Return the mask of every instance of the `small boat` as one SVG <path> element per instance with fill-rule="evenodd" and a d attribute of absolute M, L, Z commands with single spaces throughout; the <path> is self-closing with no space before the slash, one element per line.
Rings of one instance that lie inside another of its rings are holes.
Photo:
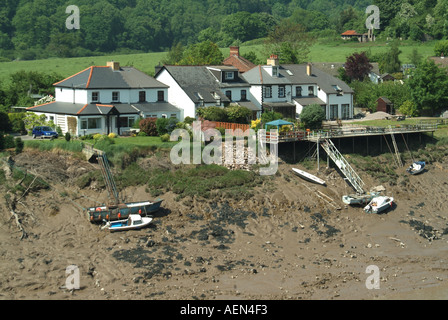
<path fill-rule="evenodd" d="M 123 231 L 136 229 L 140 229 L 145 227 L 152 223 L 153 219 L 152 217 L 143 217 L 137 214 L 131 214 L 127 219 L 115 221 L 114 222 L 108 221 L 105 226 L 101 227 L 104 229 L 108 229 L 112 232 L 119 231 Z"/>
<path fill-rule="evenodd" d="M 296 168 L 292 168 L 293 171 L 302 178 L 309 181 L 323 185 L 325 185 L 325 181 L 313 175 L 302 170 Z"/>
<path fill-rule="evenodd" d="M 408 168 L 406 171 L 412 175 L 415 175 L 420 173 L 424 171 L 425 167 L 425 162 L 423 161 L 416 161 L 409 167 Z"/>
<path fill-rule="evenodd" d="M 342 200 L 345 204 L 352 205 L 365 205 L 369 203 L 373 198 L 379 196 L 380 192 L 368 192 L 370 193 L 361 194 L 343 195 Z"/>
<path fill-rule="evenodd" d="M 368 213 L 379 213 L 384 211 L 392 207 L 394 199 L 393 197 L 384 196 L 380 196 L 378 197 L 374 197 L 367 206 L 364 207 L 364 211 Z"/>
<path fill-rule="evenodd" d="M 88 219 L 92 222 L 102 222 L 103 220 L 110 221 L 114 221 L 123 219 L 127 219 L 131 214 L 144 214 L 142 215 L 151 214 L 157 212 L 160 208 L 161 204 L 163 200 L 159 199 L 155 201 L 148 201 L 136 202 L 120 204 L 116 206 L 106 206 L 92 207 L 87 210 Z"/>

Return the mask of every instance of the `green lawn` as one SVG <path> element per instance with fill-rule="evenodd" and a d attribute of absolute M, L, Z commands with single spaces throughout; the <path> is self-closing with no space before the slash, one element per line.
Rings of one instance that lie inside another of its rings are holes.
<path fill-rule="evenodd" d="M 2 62 L 0 62 L 0 83 L 9 81 L 9 75 L 21 70 L 45 72 L 46 73 L 55 72 L 63 77 L 67 77 L 93 65 L 105 66 L 107 62 L 112 60 L 117 61 L 124 66 L 132 66 L 150 75 L 154 75 L 154 68 L 166 57 L 166 52 L 160 52 L 156 53 L 147 53 L 97 56 L 74 58 L 54 58 L 43 60 Z M 359 43 L 351 42 L 319 40 L 311 47 L 310 58 L 310 62 L 345 62 L 347 56 L 355 52 L 365 51 L 370 49 L 373 54 L 384 52 L 387 50 L 387 43 L 383 41 L 379 41 L 372 43 Z M 403 41 L 400 46 L 401 53 L 400 58 L 403 63 L 410 62 L 408 57 L 415 47 L 423 57 L 428 57 L 433 55 L 434 42 L 419 43 L 410 41 Z M 263 57 L 262 50 L 262 45 L 246 45 L 242 44 L 240 50 L 242 54 L 253 50 L 261 59 Z M 229 55 L 229 48 L 223 48 L 222 51 L 225 58 Z"/>

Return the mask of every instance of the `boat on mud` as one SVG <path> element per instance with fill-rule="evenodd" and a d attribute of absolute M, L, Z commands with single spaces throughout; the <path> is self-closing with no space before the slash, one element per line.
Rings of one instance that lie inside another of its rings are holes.
<path fill-rule="evenodd" d="M 92 222 L 115 221 L 123 219 L 127 219 L 131 214 L 146 215 L 151 214 L 157 212 L 160 208 L 161 204 L 163 200 L 159 199 L 153 202 L 149 201 L 135 202 L 120 204 L 116 206 L 104 206 L 92 207 L 88 208 L 87 215 L 88 213 L 88 219 Z"/>
<path fill-rule="evenodd" d="M 346 204 L 351 205 L 366 205 L 375 197 L 379 196 L 380 192 L 367 192 L 369 193 L 361 194 L 357 194 L 345 195 L 342 197 L 342 201 Z"/>
<path fill-rule="evenodd" d="M 101 228 L 103 229 L 107 229 L 112 232 L 121 231 L 140 229 L 145 227 L 152 223 L 153 219 L 152 217 L 143 217 L 138 214 L 132 214 L 126 219 L 115 221 L 113 222 L 109 221 Z"/>
<path fill-rule="evenodd" d="M 425 169 L 425 161 L 415 161 L 412 165 L 407 168 L 406 171 L 412 175 L 415 175 L 420 173 L 424 171 Z"/>
<path fill-rule="evenodd" d="M 378 196 L 380 197 L 375 197 L 371 200 L 369 204 L 364 207 L 364 211 L 367 213 L 380 213 L 392 207 L 393 205 L 394 198 L 393 197 L 383 196 Z"/>
<path fill-rule="evenodd" d="M 306 180 L 312 182 L 322 185 L 325 185 L 326 182 L 323 180 L 309 173 L 302 170 L 296 168 L 292 168 L 292 169 L 297 175 Z"/>

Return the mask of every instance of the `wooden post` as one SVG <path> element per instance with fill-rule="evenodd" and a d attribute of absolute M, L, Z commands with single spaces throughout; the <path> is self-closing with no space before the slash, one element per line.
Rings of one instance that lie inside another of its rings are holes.
<path fill-rule="evenodd" d="M 320 164 L 319 149 L 319 137 L 317 140 L 317 157 L 318 171 L 320 170 Z"/>
<path fill-rule="evenodd" d="M 369 155 L 369 145 L 368 136 L 366 137 L 367 139 L 367 144 L 366 142 L 367 148 L 367 155 Z"/>
<path fill-rule="evenodd" d="M 355 153 L 355 138 L 353 135 L 352 141 L 352 145 L 353 153 Z"/>

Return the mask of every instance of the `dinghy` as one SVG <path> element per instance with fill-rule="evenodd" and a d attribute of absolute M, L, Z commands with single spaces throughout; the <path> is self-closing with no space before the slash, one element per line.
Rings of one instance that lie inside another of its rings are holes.
<path fill-rule="evenodd" d="M 364 207 L 364 211 L 368 213 L 380 213 L 392 207 L 394 199 L 393 197 L 381 196 L 377 197 L 374 197 L 367 206 Z"/>
<path fill-rule="evenodd" d="M 343 195 L 342 200 L 345 204 L 352 205 L 365 205 L 369 203 L 373 198 L 379 196 L 380 192 L 368 192 L 370 193 L 361 194 Z"/>
<path fill-rule="evenodd" d="M 124 231 L 136 229 L 140 229 L 145 227 L 152 223 L 153 218 L 151 217 L 143 217 L 137 214 L 132 214 L 127 218 L 129 219 L 114 221 L 115 222 L 108 221 L 105 226 L 101 227 L 104 229 L 108 229 L 112 232 L 119 231 Z"/>
<path fill-rule="evenodd" d="M 412 175 L 415 175 L 420 173 L 424 171 L 425 167 L 425 162 L 423 161 L 416 161 L 409 167 L 408 168 L 406 171 Z"/>
<path fill-rule="evenodd" d="M 296 168 L 292 168 L 293 171 L 302 178 L 308 181 L 309 181 L 320 184 L 321 185 L 325 185 L 325 181 L 311 174 Z"/>

